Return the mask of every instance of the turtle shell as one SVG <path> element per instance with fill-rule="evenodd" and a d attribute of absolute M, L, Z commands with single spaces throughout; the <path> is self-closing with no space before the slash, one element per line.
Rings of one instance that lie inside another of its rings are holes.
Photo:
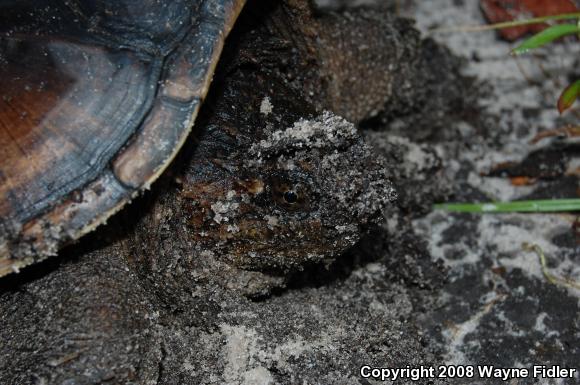
<path fill-rule="evenodd" d="M 210 81 L 226 37 L 243 6 L 244 0 L 0 0 L 0 277 L 55 254 L 60 246 L 80 237 L 102 223 L 156 179 L 177 153 L 192 127 L 201 103 L 208 91 Z"/>

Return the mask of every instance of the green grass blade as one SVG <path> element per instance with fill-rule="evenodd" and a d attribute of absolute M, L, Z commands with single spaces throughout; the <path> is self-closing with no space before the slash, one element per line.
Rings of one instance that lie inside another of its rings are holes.
<path fill-rule="evenodd" d="M 460 203 L 438 204 L 433 207 L 436 209 L 453 212 L 476 213 L 502 213 L 525 212 L 557 212 L 580 211 L 580 199 L 557 199 L 555 200 L 536 200 L 526 201 L 504 202 L 480 203 L 473 204 L 467 203 Z"/>
<path fill-rule="evenodd" d="M 568 86 L 562 93 L 558 101 L 558 109 L 561 114 L 566 110 L 570 108 L 578 98 L 580 95 L 580 80 L 577 81 Z"/>
<path fill-rule="evenodd" d="M 527 25 L 540 24 L 551 21 L 574 20 L 580 20 L 580 12 L 572 13 L 553 15 L 521 20 L 517 20 L 485 25 L 465 26 L 456 26 L 436 28 L 430 31 L 431 33 L 440 32 L 438 33 L 447 32 L 477 32 L 502 29 Z"/>
<path fill-rule="evenodd" d="M 557 24 L 559 25 L 554 25 L 538 33 L 525 41 L 519 46 L 512 50 L 511 54 L 517 55 L 525 53 L 530 50 L 538 48 L 564 36 L 580 33 L 580 27 L 576 24 Z"/>

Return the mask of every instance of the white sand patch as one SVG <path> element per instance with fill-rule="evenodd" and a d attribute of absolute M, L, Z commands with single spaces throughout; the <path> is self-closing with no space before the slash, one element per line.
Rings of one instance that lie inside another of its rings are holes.
<path fill-rule="evenodd" d="M 475 332 L 478 328 L 481 320 L 486 314 L 490 313 L 496 303 L 502 300 L 503 297 L 496 295 L 495 292 L 491 292 L 491 297 L 487 294 L 485 296 L 490 298 L 482 307 L 482 308 L 469 319 L 461 324 L 452 325 L 443 331 L 443 335 L 447 340 L 448 352 L 445 362 L 449 365 L 466 365 L 470 363 L 466 356 L 462 353 L 467 347 L 477 347 L 479 340 L 472 341 L 468 345 L 464 338 L 468 335 Z"/>
<path fill-rule="evenodd" d="M 267 116 L 272 113 L 273 109 L 273 106 L 271 102 L 270 101 L 269 97 L 264 97 L 260 105 L 260 113 L 266 116 Z"/>

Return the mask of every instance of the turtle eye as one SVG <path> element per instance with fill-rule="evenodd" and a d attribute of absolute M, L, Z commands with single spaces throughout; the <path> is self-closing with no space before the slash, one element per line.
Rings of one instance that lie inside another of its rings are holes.
<path fill-rule="evenodd" d="M 289 204 L 294 204 L 298 202 L 298 197 L 297 193 L 291 190 L 284 192 L 283 197 L 284 201 Z"/>
<path fill-rule="evenodd" d="M 279 206 L 289 210 L 303 210 L 308 209 L 310 200 L 308 187 L 303 181 L 294 179 L 287 176 L 279 176 L 272 178 L 271 183 L 272 198 L 278 206 Z"/>

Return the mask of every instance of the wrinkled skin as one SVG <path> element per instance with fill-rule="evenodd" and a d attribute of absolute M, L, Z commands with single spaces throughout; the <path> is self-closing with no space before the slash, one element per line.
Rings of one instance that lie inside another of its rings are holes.
<path fill-rule="evenodd" d="M 158 273 L 175 276 L 175 266 L 187 271 L 198 269 L 204 258 L 226 263 L 212 274 L 219 276 L 218 281 L 250 295 L 267 292 L 271 286 L 279 286 L 288 272 L 302 268 L 306 263 L 330 261 L 358 241 L 371 225 L 378 223 L 387 204 L 396 197 L 387 175 L 386 165 L 361 138 L 354 125 L 328 111 L 319 112 L 307 102 L 300 89 L 293 88 L 285 80 L 285 63 L 293 54 L 292 46 L 260 30 L 261 36 L 250 33 L 230 42 L 230 48 L 221 60 L 206 107 L 199 121 L 197 136 L 184 151 L 181 168 L 176 168 L 174 176 L 179 188 L 163 191 L 151 211 L 142 221 L 134 243 L 140 264 L 136 265 L 150 279 Z M 262 55 L 264 46 L 277 46 L 276 56 Z M 247 280 L 239 278 L 248 274 L 252 277 Z M 257 271 L 267 271 L 267 276 L 260 275 Z M 187 280 L 180 285 L 191 286 Z"/>
<path fill-rule="evenodd" d="M 194 159 L 183 177 L 183 188 L 179 203 L 190 216 L 188 229 L 194 241 L 233 262 L 236 266 L 254 268 L 289 268 L 300 265 L 307 261 L 317 261 L 335 256 L 354 244 L 369 225 L 377 221 L 385 204 L 394 198 L 394 193 L 385 176 L 384 166 L 362 141 L 353 125 L 327 112 L 322 116 L 308 120 L 300 120 L 289 127 L 264 131 L 262 140 L 246 148 L 242 147 L 223 159 Z M 284 123 L 276 123 L 274 112 L 271 118 L 264 115 L 263 126 L 283 127 Z M 209 125 L 219 133 L 222 126 Z"/>

